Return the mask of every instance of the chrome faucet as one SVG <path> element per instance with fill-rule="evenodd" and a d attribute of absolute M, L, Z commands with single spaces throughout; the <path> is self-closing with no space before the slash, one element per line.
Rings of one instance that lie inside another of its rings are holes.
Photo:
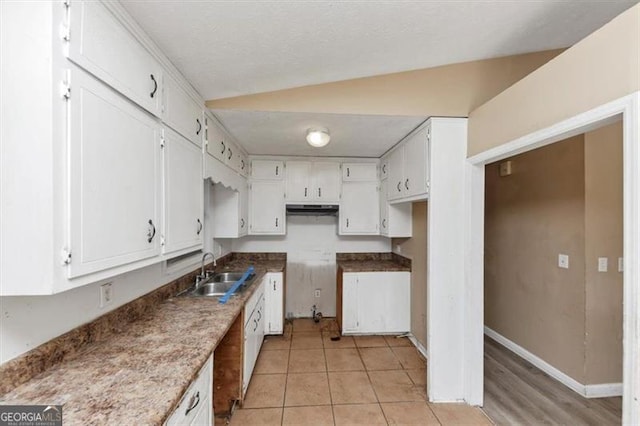
<path fill-rule="evenodd" d="M 214 255 L 210 252 L 205 252 L 203 255 L 201 263 L 201 273 L 196 278 L 196 286 L 203 280 L 207 278 L 208 278 L 208 273 L 211 271 L 205 271 L 205 261 L 207 257 L 207 256 L 211 256 L 213 263 L 214 268 L 217 267 L 217 263 Z"/>

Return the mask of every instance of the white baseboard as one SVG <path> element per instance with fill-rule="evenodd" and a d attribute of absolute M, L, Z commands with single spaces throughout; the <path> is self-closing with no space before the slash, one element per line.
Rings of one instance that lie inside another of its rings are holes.
<path fill-rule="evenodd" d="M 519 345 L 486 326 L 485 325 L 484 331 L 487 336 L 532 364 L 547 374 L 585 398 L 596 398 L 622 395 L 622 383 L 614 383 L 590 385 L 585 385 L 577 381 Z"/>
<path fill-rule="evenodd" d="M 427 350 L 416 338 L 413 334 L 409 334 L 408 337 L 409 339 L 412 343 L 424 357 L 426 359 L 428 359 L 428 354 Z"/>

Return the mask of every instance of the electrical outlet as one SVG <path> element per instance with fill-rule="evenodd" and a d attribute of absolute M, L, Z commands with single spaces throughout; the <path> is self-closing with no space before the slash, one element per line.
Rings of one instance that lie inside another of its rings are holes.
<path fill-rule="evenodd" d="M 599 257 L 598 260 L 598 272 L 607 272 L 608 270 L 608 258 L 604 257 Z"/>
<path fill-rule="evenodd" d="M 105 283 L 100 286 L 100 308 L 102 308 L 110 304 L 112 300 L 113 295 L 112 282 L 107 282 L 109 283 Z"/>
<path fill-rule="evenodd" d="M 623 272 L 624 270 L 624 264 L 623 259 L 624 258 L 620 257 L 618 259 L 618 272 Z"/>
<path fill-rule="evenodd" d="M 321 295 L 321 289 L 315 289 L 314 293 L 314 297 L 317 298 L 319 298 Z"/>
<path fill-rule="evenodd" d="M 565 269 L 569 269 L 569 256 L 565 254 L 559 254 L 558 257 L 558 267 Z"/>

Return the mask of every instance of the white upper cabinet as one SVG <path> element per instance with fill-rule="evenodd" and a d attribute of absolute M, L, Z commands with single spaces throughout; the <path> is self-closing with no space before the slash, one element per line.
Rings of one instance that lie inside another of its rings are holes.
<path fill-rule="evenodd" d="M 284 179 L 285 172 L 284 169 L 284 162 L 276 160 L 253 160 L 251 164 L 252 164 L 252 168 L 251 175 L 253 179 L 268 180 L 280 180 Z"/>
<path fill-rule="evenodd" d="M 239 238 L 247 235 L 249 223 L 248 220 L 248 187 L 243 178 L 243 183 L 238 190 L 231 189 L 219 184 L 213 185 L 211 189 L 211 202 L 213 209 L 212 234 L 213 238 Z"/>
<path fill-rule="evenodd" d="M 410 135 L 383 160 L 383 164 L 386 159 L 389 170 L 388 171 L 388 200 L 394 200 L 412 201 L 428 199 L 429 157 L 429 140 L 428 135 L 430 131 L 430 121 Z"/>
<path fill-rule="evenodd" d="M 287 161 L 286 166 L 286 202 L 291 204 L 302 203 L 322 204 L 331 203 L 338 203 L 340 199 L 341 182 L 340 163 L 319 161 L 315 162 L 301 161 Z"/>
<path fill-rule="evenodd" d="M 164 229 L 163 234 L 164 240 L 163 253 L 167 254 L 171 253 L 180 254 L 184 252 L 202 247 L 203 241 L 204 212 L 203 205 L 202 153 L 201 148 L 193 144 L 177 133 L 169 129 L 164 129 L 164 138 L 163 160 L 164 166 Z"/>
<path fill-rule="evenodd" d="M 249 234 L 254 235 L 284 235 L 286 231 L 284 195 L 284 182 L 281 180 L 253 180 L 250 186 L 250 198 L 249 202 L 250 220 Z"/>
<path fill-rule="evenodd" d="M 100 1 L 76 0 L 70 2 L 69 37 L 68 58 L 150 112 L 157 116 L 161 115 L 163 72 L 162 67 L 134 36 L 116 18 Z"/>
<path fill-rule="evenodd" d="M 201 147 L 205 131 L 205 125 L 202 108 L 185 92 L 181 89 L 176 81 L 167 74 L 164 80 L 164 104 L 162 118 L 165 123 L 186 138 Z"/>
<path fill-rule="evenodd" d="M 81 70 L 72 69 L 73 95 L 69 98 L 70 116 L 69 149 L 70 169 L 69 220 L 70 240 L 69 277 L 76 277 L 160 254 L 161 158 L 161 128 L 155 119 L 126 100 L 106 86 Z"/>
<path fill-rule="evenodd" d="M 235 158 L 235 164 L 231 167 L 244 177 L 248 177 L 249 167 L 249 161 L 247 157 L 243 152 L 238 149 L 237 154 L 234 158 Z"/>
<path fill-rule="evenodd" d="M 206 127 L 207 153 L 222 162 L 225 163 L 225 155 L 227 152 L 227 144 L 229 139 L 224 131 L 213 117 L 206 113 L 205 121 Z"/>
<path fill-rule="evenodd" d="M 349 181 L 370 181 L 377 180 L 377 163 L 342 163 L 342 179 L 344 182 Z"/>
<path fill-rule="evenodd" d="M 340 204 L 339 213 L 340 222 L 339 231 L 339 235 L 375 235 L 379 234 L 379 200 L 378 185 L 377 181 L 367 182 L 344 182 L 342 186 L 342 199 Z"/>
<path fill-rule="evenodd" d="M 388 156 L 387 158 L 386 156 L 381 159 L 380 164 L 380 180 L 384 180 L 388 178 L 388 172 L 389 168 L 388 163 Z"/>
<path fill-rule="evenodd" d="M 412 237 L 412 202 L 390 204 L 387 197 L 388 185 L 390 179 L 385 179 L 380 181 L 380 235 L 391 238 L 400 237 Z"/>
<path fill-rule="evenodd" d="M 403 186 L 404 175 L 403 171 L 404 167 L 404 151 L 403 147 L 399 147 L 392 151 L 387 158 L 388 173 L 387 192 L 389 201 L 401 198 L 404 194 Z"/>

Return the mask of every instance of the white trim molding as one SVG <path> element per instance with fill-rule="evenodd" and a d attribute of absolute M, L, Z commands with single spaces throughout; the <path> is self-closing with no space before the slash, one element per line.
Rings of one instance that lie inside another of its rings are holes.
<path fill-rule="evenodd" d="M 425 359 L 428 359 L 428 354 L 427 350 L 416 338 L 412 333 L 407 336 L 411 342 Z"/>
<path fill-rule="evenodd" d="M 575 392 L 586 398 L 596 398 L 608 396 L 622 396 L 622 383 L 613 383 L 590 385 L 586 385 L 579 382 L 536 355 L 490 328 L 486 326 L 484 328 L 484 334 L 504 347 L 532 364 L 536 367 Z"/>
<path fill-rule="evenodd" d="M 467 252 L 465 270 L 465 319 L 464 323 L 465 343 L 465 397 L 467 402 L 474 405 L 482 405 L 483 379 L 482 375 L 483 357 L 482 325 L 484 321 L 482 308 L 484 285 L 483 231 L 484 227 L 484 165 L 515 155 L 535 149 L 602 126 L 622 118 L 623 125 L 624 205 L 623 223 L 624 231 L 623 255 L 625 259 L 623 309 L 623 425 L 640 425 L 640 146 L 640 92 L 636 92 L 564 120 L 468 158 L 467 163 L 466 199 Z M 593 395 L 613 392 L 617 384 L 589 387 L 586 391 Z"/>

